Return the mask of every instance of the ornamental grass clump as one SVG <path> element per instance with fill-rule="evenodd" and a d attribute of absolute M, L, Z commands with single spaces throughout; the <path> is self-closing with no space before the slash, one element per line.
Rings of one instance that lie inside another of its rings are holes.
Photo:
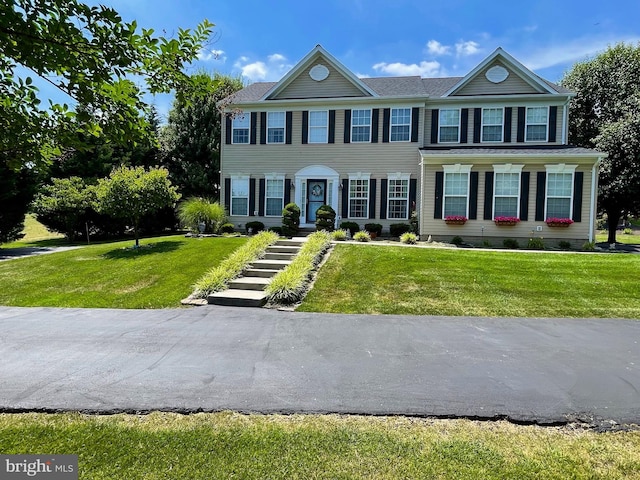
<path fill-rule="evenodd" d="M 418 240 L 418 236 L 415 234 L 410 232 L 406 232 L 400 236 L 400 242 L 406 244 L 410 244 L 412 245 L 416 244 Z"/>
<path fill-rule="evenodd" d="M 248 266 L 252 262 L 264 256 L 267 248 L 278 241 L 279 235 L 270 231 L 263 231 L 253 237 L 244 245 L 235 251 L 218 265 L 203 276 L 194 286 L 194 292 L 191 297 L 198 298 L 206 298 L 208 295 L 225 289 L 231 280 L 240 275 Z"/>
<path fill-rule="evenodd" d="M 334 230 L 331 234 L 332 239 L 335 241 L 345 241 L 349 232 L 347 230 L 343 229 Z"/>
<path fill-rule="evenodd" d="M 356 232 L 353 236 L 353 240 L 361 242 L 368 242 L 372 239 L 369 233 L 365 231 L 358 231 L 360 232 Z"/>
<path fill-rule="evenodd" d="M 306 241 L 290 265 L 273 277 L 271 281 L 265 289 L 269 302 L 277 304 L 291 305 L 300 301 L 304 296 L 308 288 L 309 281 L 313 271 L 320 262 L 331 242 L 331 234 L 324 231 L 319 231 L 308 236 Z"/>

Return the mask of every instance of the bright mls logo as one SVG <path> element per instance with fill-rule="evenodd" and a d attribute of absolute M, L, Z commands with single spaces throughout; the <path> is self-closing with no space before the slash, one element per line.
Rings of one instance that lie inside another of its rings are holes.
<path fill-rule="evenodd" d="M 64 480 L 78 480 L 78 455 L 0 455 L 0 479 L 4 480 L 31 479 Z"/>

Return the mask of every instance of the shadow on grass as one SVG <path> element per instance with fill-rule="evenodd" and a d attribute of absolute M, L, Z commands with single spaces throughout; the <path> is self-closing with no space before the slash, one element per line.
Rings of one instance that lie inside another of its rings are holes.
<path fill-rule="evenodd" d="M 178 249 L 186 242 L 182 241 L 162 241 L 162 242 L 140 245 L 140 247 L 136 248 L 132 245 L 124 248 L 115 249 L 105 253 L 101 256 L 107 259 L 125 259 L 136 258 L 153 254 L 167 253 Z"/>

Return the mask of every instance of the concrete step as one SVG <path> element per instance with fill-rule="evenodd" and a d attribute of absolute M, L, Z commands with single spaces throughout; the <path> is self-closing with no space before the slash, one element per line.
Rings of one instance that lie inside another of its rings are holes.
<path fill-rule="evenodd" d="M 255 268 L 249 268 L 242 273 L 246 277 L 257 277 L 270 278 L 277 274 L 280 270 L 275 269 Z"/>
<path fill-rule="evenodd" d="M 266 302 L 266 296 L 264 292 L 251 290 L 228 289 L 224 291 L 215 293 L 208 296 L 207 300 L 209 304 L 228 306 L 259 307 L 263 306 Z"/>
<path fill-rule="evenodd" d="M 270 278 L 250 276 L 248 277 L 242 277 L 232 280 L 229 285 L 229 289 L 250 290 L 257 290 L 255 291 L 263 290 L 270 283 Z"/>
<path fill-rule="evenodd" d="M 288 260 L 269 260 L 263 259 L 261 260 L 256 260 L 250 264 L 250 268 L 259 269 L 282 270 L 292 262 Z"/>
<path fill-rule="evenodd" d="M 297 254 L 289 253 L 278 253 L 266 252 L 263 259 L 266 260 L 292 260 L 296 255 Z"/>
<path fill-rule="evenodd" d="M 284 246 L 275 245 L 268 247 L 266 251 L 269 253 L 285 253 L 296 254 L 299 252 L 300 248 L 299 246 Z"/>
<path fill-rule="evenodd" d="M 277 241 L 275 245 L 278 246 L 297 246 L 299 247 L 303 245 L 307 238 L 303 237 L 294 237 L 291 239 L 281 239 Z"/>

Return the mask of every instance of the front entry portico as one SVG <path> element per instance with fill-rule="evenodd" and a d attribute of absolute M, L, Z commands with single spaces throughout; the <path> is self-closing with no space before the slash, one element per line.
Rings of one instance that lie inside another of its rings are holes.
<path fill-rule="evenodd" d="M 301 212 L 301 217 L 300 221 L 301 227 L 311 228 L 315 226 L 315 213 L 319 207 L 325 204 L 329 205 L 337 212 L 339 212 L 338 203 L 339 205 L 339 173 L 329 167 L 321 165 L 312 165 L 299 170 L 295 175 L 295 203 L 300 206 Z"/>

